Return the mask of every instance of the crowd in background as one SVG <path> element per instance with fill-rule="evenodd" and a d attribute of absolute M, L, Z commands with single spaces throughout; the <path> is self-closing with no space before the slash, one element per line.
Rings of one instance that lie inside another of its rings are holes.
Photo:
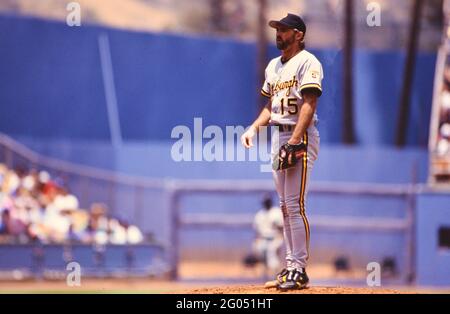
<path fill-rule="evenodd" d="M 439 129 L 437 143 L 437 152 L 439 156 L 450 156 L 450 57 L 448 57 L 447 63 L 445 67 L 444 74 L 444 78 L 443 89 L 441 93 L 439 115 Z"/>
<path fill-rule="evenodd" d="M 96 244 L 136 244 L 143 241 L 144 237 L 139 228 L 123 220 L 109 216 L 107 206 L 100 203 L 95 203 L 91 205 L 89 210 L 80 209 L 79 201 L 76 195 L 70 193 L 69 189 L 59 178 L 52 178 L 48 172 L 33 170 L 11 169 L 0 163 L 0 244 L 32 243 L 38 241 L 42 243 L 73 243 Z"/>

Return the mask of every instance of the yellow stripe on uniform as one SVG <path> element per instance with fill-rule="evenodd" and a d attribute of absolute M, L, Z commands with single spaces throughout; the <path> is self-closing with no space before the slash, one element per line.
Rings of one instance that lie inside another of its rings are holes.
<path fill-rule="evenodd" d="M 322 89 L 320 85 L 316 83 L 309 83 L 311 84 L 306 84 L 300 87 L 300 92 L 304 90 L 305 89 L 310 88 L 314 88 L 318 90 L 319 92 L 319 96 L 323 95 L 322 94 Z"/>
<path fill-rule="evenodd" d="M 302 90 L 306 88 L 318 88 L 321 92 L 322 90 L 322 89 L 320 85 L 321 84 L 313 83 L 308 83 L 310 84 L 305 84 L 300 87 L 300 90 Z"/>
<path fill-rule="evenodd" d="M 307 154 L 306 152 L 303 156 L 302 161 L 303 162 L 302 167 L 301 181 L 300 192 L 299 202 L 300 208 L 300 214 L 303 220 L 305 228 L 306 238 L 307 260 L 309 259 L 310 229 L 309 223 L 305 213 L 305 192 L 306 188 L 307 170 Z M 308 145 L 308 136 L 306 131 L 305 134 L 303 138 L 303 141 L 307 147 Z"/>
<path fill-rule="evenodd" d="M 266 97 L 270 98 L 271 96 L 271 95 L 263 90 L 261 90 L 261 94 Z"/>

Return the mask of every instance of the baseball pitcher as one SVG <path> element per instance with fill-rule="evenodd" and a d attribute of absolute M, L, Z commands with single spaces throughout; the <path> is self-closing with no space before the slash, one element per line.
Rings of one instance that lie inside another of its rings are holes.
<path fill-rule="evenodd" d="M 283 232 L 286 249 L 286 267 L 279 272 L 272 284 L 281 290 L 302 289 L 308 286 L 309 280 L 306 271 L 309 254 L 310 228 L 305 208 L 309 177 L 314 163 L 318 156 L 319 144 L 319 134 L 316 127 L 317 121 L 316 109 L 318 100 L 322 93 L 322 86 L 323 72 L 321 64 L 315 56 L 305 50 L 305 41 L 306 25 L 300 16 L 290 14 L 278 21 L 270 21 L 269 26 L 276 29 L 276 44 L 282 55 L 270 61 L 265 71 L 265 80 L 261 93 L 268 98 L 268 102 L 258 117 L 241 138 L 242 143 L 247 149 L 253 145 L 252 140 L 260 126 L 271 125 L 277 126 L 272 139 L 272 156 L 273 176 L 283 215 Z"/>

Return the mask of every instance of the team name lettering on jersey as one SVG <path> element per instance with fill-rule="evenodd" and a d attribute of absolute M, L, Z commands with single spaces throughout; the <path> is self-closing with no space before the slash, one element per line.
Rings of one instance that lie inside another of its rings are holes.
<path fill-rule="evenodd" d="M 291 88 L 293 87 L 297 88 L 299 83 L 295 75 L 293 77 L 291 80 L 282 82 L 282 83 L 276 82 L 278 83 L 271 84 L 271 88 L 272 94 L 277 93 L 282 90 L 287 89 L 286 96 L 289 96 L 291 92 Z"/>

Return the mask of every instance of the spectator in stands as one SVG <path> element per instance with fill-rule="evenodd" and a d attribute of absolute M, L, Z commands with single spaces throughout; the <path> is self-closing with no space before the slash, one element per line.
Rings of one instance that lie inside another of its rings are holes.
<path fill-rule="evenodd" d="M 69 218 L 64 214 L 59 206 L 59 204 L 55 202 L 57 198 L 59 191 L 59 187 L 53 182 L 49 182 L 45 185 L 44 190 L 45 195 L 43 199 L 45 207 L 44 222 L 45 227 L 46 231 L 46 235 L 47 239 L 51 242 L 62 242 L 66 239 L 66 235 L 68 234 L 71 223 Z"/>
<path fill-rule="evenodd" d="M 0 187 L 3 186 L 3 182 L 5 177 L 8 170 L 8 169 L 4 164 L 0 163 Z"/>
<path fill-rule="evenodd" d="M 9 235 L 11 227 L 10 226 L 10 221 L 11 219 L 10 214 L 8 209 L 4 209 L 1 211 L 0 228 L 0 235 Z"/>
<path fill-rule="evenodd" d="M 444 73 L 444 78 L 443 89 L 441 95 L 441 100 L 440 121 L 441 123 L 445 123 L 449 122 L 450 124 L 450 57 L 448 61 L 448 63 L 445 68 Z"/>
<path fill-rule="evenodd" d="M 16 190 L 19 186 L 20 184 L 20 180 L 17 174 L 14 170 L 11 170 L 7 169 L 4 175 L 2 182 L 2 193 L 3 193 L 9 196 L 13 196 Z"/>
<path fill-rule="evenodd" d="M 42 214 L 41 207 L 38 201 L 31 195 L 31 191 L 27 188 L 21 185 L 17 191 L 16 196 L 13 201 L 16 213 L 16 217 L 26 224 L 39 223 L 42 221 Z"/>
<path fill-rule="evenodd" d="M 118 244 L 122 245 L 127 244 L 127 231 L 121 224 L 118 219 L 112 218 L 109 221 L 108 227 L 109 241 L 112 244 Z"/>
<path fill-rule="evenodd" d="M 77 197 L 69 192 L 67 187 L 66 187 L 61 183 L 60 183 L 56 185 L 57 192 L 55 196 L 54 202 L 54 206 L 58 208 L 60 211 L 63 210 L 75 210 L 79 208 L 79 201 Z"/>
<path fill-rule="evenodd" d="M 127 241 L 128 244 L 136 244 L 141 243 L 144 239 L 144 237 L 142 233 L 137 226 L 129 224 L 127 221 L 122 220 L 120 223 L 126 231 Z"/>
<path fill-rule="evenodd" d="M 444 78 L 443 89 L 441 95 L 440 102 L 441 102 L 439 118 L 439 128 L 438 132 L 436 149 L 438 155 L 443 156 L 450 156 L 450 67 L 449 65 L 450 59 L 447 59 L 447 64 L 444 71 Z"/>
<path fill-rule="evenodd" d="M 34 169 L 32 169 L 22 180 L 21 185 L 26 189 L 35 197 L 38 190 L 39 185 L 37 184 L 39 183 L 38 178 L 38 172 Z"/>
<path fill-rule="evenodd" d="M 450 155 L 450 123 L 443 123 L 439 129 L 439 133 L 437 147 L 437 154 L 441 156 Z"/>
<path fill-rule="evenodd" d="M 110 219 L 109 223 L 110 237 L 110 242 L 113 244 L 137 244 L 143 241 L 143 236 L 139 229 L 135 226 L 130 224 L 124 220 Z"/>
<path fill-rule="evenodd" d="M 1 214 L 1 220 L 0 235 L 8 236 L 14 242 L 24 243 L 27 242 L 27 230 L 25 225 L 18 219 L 12 217 L 9 209 L 4 209 Z"/>
<path fill-rule="evenodd" d="M 12 201 L 9 191 L 9 177 L 8 179 L 9 174 L 9 170 L 5 165 L 1 164 L 0 165 L 0 210 L 11 207 Z"/>
<path fill-rule="evenodd" d="M 91 242 L 102 245 L 108 243 L 108 230 L 109 228 L 108 223 L 107 212 L 107 208 L 105 204 L 95 203 L 91 205 L 89 223 L 88 229 L 89 237 Z"/>
<path fill-rule="evenodd" d="M 126 244 L 133 245 L 141 243 L 144 241 L 144 236 L 138 227 L 127 222 L 122 220 L 119 220 L 119 224 L 118 229 L 122 235 L 122 239 L 121 243 Z"/>

